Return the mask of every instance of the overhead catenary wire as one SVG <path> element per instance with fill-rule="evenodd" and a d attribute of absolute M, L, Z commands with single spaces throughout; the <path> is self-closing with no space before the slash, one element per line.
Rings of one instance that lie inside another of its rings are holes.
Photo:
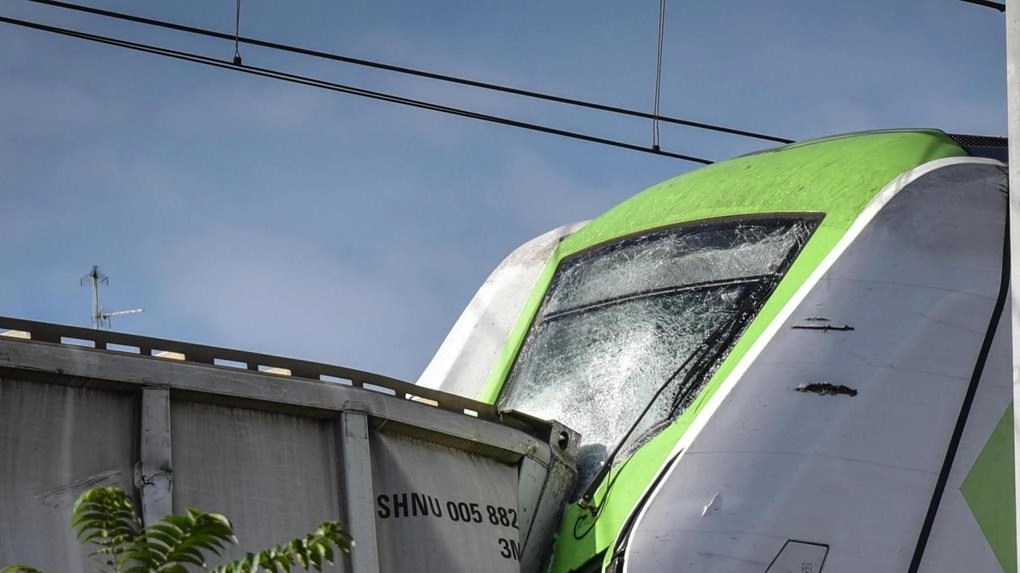
<path fill-rule="evenodd" d="M 0 23 L 8 24 L 118 47 L 172 58 L 289 82 L 437 112 L 553 135 L 707 165 L 714 162 L 705 158 L 659 150 L 625 142 L 477 112 L 355 87 L 266 68 L 244 65 L 239 65 L 194 53 L 186 52 L 99 35 L 23 20 L 0 16 Z"/>
<path fill-rule="evenodd" d="M 986 0 L 960 0 L 960 1 L 986 7 L 992 8 L 1004 13 L 1006 9 L 1006 5 L 1002 3 Z"/>
<path fill-rule="evenodd" d="M 659 0 L 658 40 L 654 99 L 653 108 L 652 131 L 652 148 L 657 150 L 660 146 L 660 135 L 659 131 L 661 82 L 665 11 L 666 0 Z"/>
<path fill-rule="evenodd" d="M 235 50 L 233 60 L 233 64 L 238 65 L 242 65 L 243 61 L 240 52 L 239 43 L 240 45 L 240 18 L 241 0 L 236 0 L 235 9 L 235 29 L 234 44 Z"/>
<path fill-rule="evenodd" d="M 239 43 L 275 50 L 428 79 L 572 106 L 643 119 L 656 119 L 656 115 L 641 111 L 492 83 L 395 65 L 242 36 L 237 33 L 236 38 Z M 70 10 L 207 37 L 235 41 L 235 35 L 159 20 L 55 0 L 23 0 L 29 2 Z M 659 115 L 657 119 L 661 122 L 670 124 L 785 144 L 795 140 L 767 134 L 679 118 Z"/>

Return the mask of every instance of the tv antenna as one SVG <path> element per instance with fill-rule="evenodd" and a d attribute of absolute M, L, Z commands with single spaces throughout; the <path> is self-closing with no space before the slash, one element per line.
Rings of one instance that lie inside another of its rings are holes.
<path fill-rule="evenodd" d="M 100 285 L 109 285 L 109 278 L 100 272 L 97 265 L 93 265 L 91 271 L 81 279 L 81 285 L 84 286 L 87 280 L 91 285 L 92 289 L 92 327 L 99 330 L 105 327 L 111 327 L 111 317 L 140 313 L 144 310 L 140 308 L 128 310 L 108 312 L 104 311 L 100 303 L 99 296 Z"/>

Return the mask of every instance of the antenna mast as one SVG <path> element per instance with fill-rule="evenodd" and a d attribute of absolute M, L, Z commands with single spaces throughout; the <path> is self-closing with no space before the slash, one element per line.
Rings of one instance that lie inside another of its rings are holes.
<path fill-rule="evenodd" d="M 144 312 L 141 308 L 122 311 L 104 312 L 100 303 L 99 296 L 100 286 L 104 284 L 109 285 L 109 278 L 99 271 L 98 265 L 93 265 L 91 271 L 81 279 L 81 285 L 84 286 L 87 280 L 91 285 L 92 291 L 92 314 L 91 319 L 93 328 L 97 330 L 111 326 L 111 317 Z"/>

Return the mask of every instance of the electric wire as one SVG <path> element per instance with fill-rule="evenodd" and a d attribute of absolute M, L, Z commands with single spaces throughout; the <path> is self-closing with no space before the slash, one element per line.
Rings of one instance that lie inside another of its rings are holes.
<path fill-rule="evenodd" d="M 1006 5 L 1001 3 L 987 0 L 960 0 L 960 1 L 986 7 L 992 8 L 997 10 L 1005 14 L 1006 9 Z"/>
<path fill-rule="evenodd" d="M 355 87 L 266 68 L 234 64 L 198 54 L 144 44 L 22 20 L 0 16 L 0 23 L 8 24 L 123 48 L 211 66 L 328 90 L 467 118 L 502 125 L 666 157 L 707 165 L 714 162 L 705 158 L 659 150 L 625 142 L 477 112 Z"/>
<path fill-rule="evenodd" d="M 661 81 L 662 61 L 664 30 L 665 8 L 665 0 L 660 0 L 659 5 L 658 40 L 656 71 L 652 126 L 652 149 L 658 149 L 660 145 L 660 137 L 659 128 Z"/>
<path fill-rule="evenodd" d="M 239 33 L 241 0 L 236 0 L 235 15 L 235 32 L 234 43 L 235 51 L 233 61 L 234 65 L 242 65 L 242 58 L 239 49 L 240 37 Z"/>
<path fill-rule="evenodd" d="M 561 104 L 643 119 L 655 119 L 655 115 L 646 112 L 550 94 L 395 65 L 257 39 L 238 35 L 237 40 L 243 44 L 402 74 Z M 220 32 L 159 20 L 54 0 L 22 0 L 28 2 L 100 16 L 212 38 L 234 40 L 234 36 Z M 665 123 L 785 144 L 794 143 L 792 139 L 740 129 L 660 115 L 657 120 Z"/>

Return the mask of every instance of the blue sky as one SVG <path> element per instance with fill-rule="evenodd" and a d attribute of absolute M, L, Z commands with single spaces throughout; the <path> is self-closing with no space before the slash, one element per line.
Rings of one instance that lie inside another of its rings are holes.
<path fill-rule="evenodd" d="M 111 277 L 102 299 L 107 310 L 144 307 L 145 313 L 114 320 L 116 330 L 336 363 L 414 380 L 488 272 L 517 245 L 555 226 L 590 218 L 654 183 L 695 168 L 693 164 L 466 120 L 98 45 L 0 24 L 0 301 L 0 315 L 88 326 L 91 294 L 77 282 L 96 263 Z M 1005 135 L 1004 23 L 1001 13 L 955 0 L 922 0 L 677 2 L 668 1 L 661 98 L 664 114 L 802 139 L 841 132 L 890 127 L 936 127 L 955 132 Z M 578 1 L 282 2 L 243 0 L 242 35 L 648 111 L 653 100 L 658 2 Z M 652 137 L 649 122 L 569 109 L 242 46 L 245 62 L 647 145 Z M 0 0 L 0 13 L 230 59 L 234 46 L 9 0 Z M 227 32 L 233 29 L 234 1 L 95 1 L 88 4 Z M 763 142 L 663 126 L 663 149 L 719 160 L 770 145 Z"/>

